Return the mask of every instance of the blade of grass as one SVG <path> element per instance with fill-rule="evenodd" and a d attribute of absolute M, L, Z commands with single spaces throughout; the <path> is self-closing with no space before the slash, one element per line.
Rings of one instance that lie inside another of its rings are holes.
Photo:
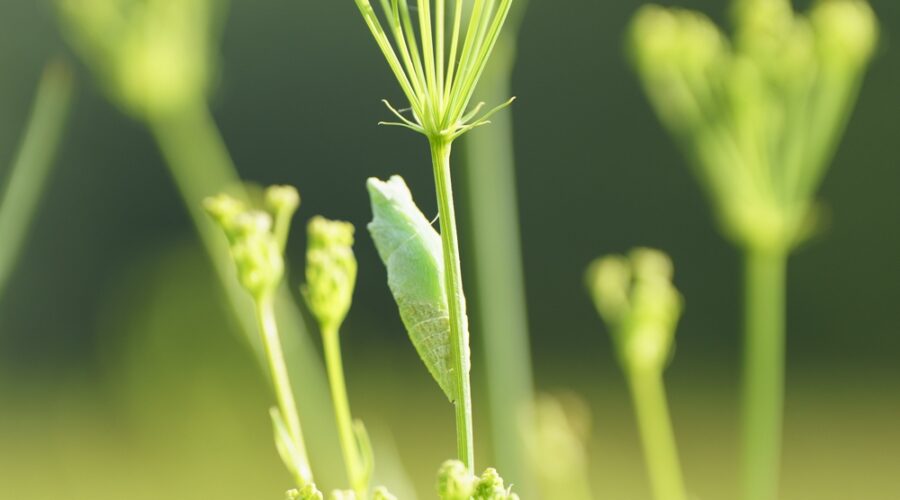
<path fill-rule="evenodd" d="M 10 175 L 0 200 L 0 266 L 0 299 L 27 237 L 28 231 L 37 209 L 57 153 L 65 122 L 71 106 L 73 90 L 73 79 L 70 68 L 60 60 L 47 64 L 39 85 L 25 134 L 10 170 Z"/>

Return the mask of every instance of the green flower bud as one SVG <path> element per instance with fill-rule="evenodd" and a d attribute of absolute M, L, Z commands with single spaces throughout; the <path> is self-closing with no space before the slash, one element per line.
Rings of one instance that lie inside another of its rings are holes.
<path fill-rule="evenodd" d="M 630 28 L 629 43 L 632 59 L 664 122 L 670 127 L 680 132 L 694 129 L 702 124 L 708 108 L 715 105 L 714 97 L 711 92 L 728 60 L 729 53 L 726 41 L 716 26 L 704 15 L 681 9 L 672 9 L 656 6 L 646 6 L 639 11 Z"/>
<path fill-rule="evenodd" d="M 234 230 L 233 221 L 239 215 L 247 211 L 246 205 L 239 200 L 229 195 L 223 193 L 204 200 L 204 207 L 207 212 L 225 231 L 230 241 L 232 241 L 234 236 Z"/>
<path fill-rule="evenodd" d="M 291 216 L 296 212 L 300 204 L 300 197 L 298 191 L 293 186 L 283 185 L 269 186 L 265 191 L 265 202 L 268 209 L 274 214 L 280 214 L 285 213 Z"/>
<path fill-rule="evenodd" d="M 610 328 L 617 346 L 621 362 L 629 369 L 651 369 L 662 370 L 670 354 L 675 330 L 681 311 L 682 298 L 671 282 L 673 271 L 671 260 L 661 251 L 646 249 L 637 249 L 632 251 L 627 259 L 620 256 L 605 257 L 593 263 L 588 272 L 588 285 L 598 311 Z"/>
<path fill-rule="evenodd" d="M 518 500 L 518 495 L 511 492 L 511 487 L 506 487 L 502 478 L 494 468 L 487 468 L 479 479 L 476 485 L 472 498 L 474 500 Z"/>
<path fill-rule="evenodd" d="M 815 6 L 810 15 L 810 20 L 818 38 L 822 64 L 828 67 L 842 68 L 852 71 L 858 71 L 870 58 L 876 46 L 878 35 L 878 24 L 873 11 L 867 3 L 855 0 L 834 0 L 836 1 L 821 2 Z"/>
<path fill-rule="evenodd" d="M 265 204 L 268 209 L 274 216 L 274 234 L 283 252 L 285 249 L 289 232 L 291 219 L 300 205 L 300 198 L 299 194 L 295 188 L 291 186 L 271 186 L 265 190 Z"/>
<path fill-rule="evenodd" d="M 305 297 L 311 311 L 318 321 L 323 330 L 335 331 L 339 328 L 350 308 L 357 272 L 357 263 L 352 250 L 354 228 L 352 224 L 345 222 L 333 221 L 317 216 L 310 220 L 308 227 L 309 240 L 307 254 Z"/>
<path fill-rule="evenodd" d="M 239 281 L 246 290 L 257 300 L 271 294 L 279 284 L 284 274 L 283 244 L 275 234 L 272 216 L 264 211 L 248 209 L 243 202 L 224 194 L 204 200 L 204 208 L 223 230 L 229 241 L 231 254 L 237 269 Z M 279 221 L 283 226 L 282 230 L 286 233 L 289 224 L 290 214 L 282 214 Z"/>
<path fill-rule="evenodd" d="M 316 488 L 315 484 L 309 484 L 300 489 L 301 490 L 293 489 L 288 491 L 286 499 L 289 500 L 323 500 L 323 494 Z"/>
<path fill-rule="evenodd" d="M 461 462 L 457 460 L 447 460 L 442 465 L 438 473 L 437 489 L 440 500 L 469 500 L 474 493 L 476 477 L 469 473 L 465 465 Z"/>
<path fill-rule="evenodd" d="M 474 500 L 490 500 L 504 498 L 507 492 L 503 480 L 494 468 L 488 468 L 483 474 L 477 483 L 475 489 L 473 496 Z"/>

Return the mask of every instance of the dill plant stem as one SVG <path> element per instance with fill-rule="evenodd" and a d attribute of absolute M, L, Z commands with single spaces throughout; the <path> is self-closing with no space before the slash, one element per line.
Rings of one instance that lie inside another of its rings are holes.
<path fill-rule="evenodd" d="M 302 464 L 308 464 L 309 460 L 303 438 L 302 430 L 295 400 L 276 322 L 273 297 L 264 297 L 255 302 L 257 318 L 270 373 L 272 386 L 275 393 L 279 410 L 295 447 L 302 459 Z M 303 479 L 309 482 L 312 476 L 310 470 L 300 472 Z"/>
<path fill-rule="evenodd" d="M 353 429 L 353 422 L 347 393 L 343 367 L 339 333 L 337 329 L 331 328 L 323 328 L 322 333 L 324 354 L 334 409 L 346 471 L 350 483 L 360 500 L 364 500 L 367 496 L 364 472 L 361 468 L 363 464 L 360 454 L 356 436 Z"/>
<path fill-rule="evenodd" d="M 653 493 L 656 500 L 688 500 L 684 484 L 662 376 L 657 370 L 637 367 L 629 370 L 628 382 L 631 389 L 643 447 L 648 469 Z"/>
<path fill-rule="evenodd" d="M 786 272 L 787 252 L 775 250 L 749 250 L 746 256 L 746 275 L 745 310 L 746 314 L 742 453 L 743 452 L 743 481 L 746 500 L 776 500 L 778 495 L 784 391 Z"/>
<path fill-rule="evenodd" d="M 470 473 L 474 473 L 474 436 L 472 416 L 468 330 L 461 266 L 451 179 L 450 162 L 451 144 L 447 139 L 440 137 L 429 138 L 434 171 L 445 272 L 445 281 L 449 310 L 449 318 L 452 358 L 456 385 L 455 390 L 456 397 L 455 405 L 458 457 L 466 466 Z"/>
<path fill-rule="evenodd" d="M 26 239 L 29 227 L 37 209 L 58 149 L 65 121 L 71 106 L 73 90 L 73 78 L 68 66 L 56 60 L 47 65 L 41 78 L 23 139 L 11 167 L 9 176 L 0 199 L 0 265 L 0 299 Z"/>

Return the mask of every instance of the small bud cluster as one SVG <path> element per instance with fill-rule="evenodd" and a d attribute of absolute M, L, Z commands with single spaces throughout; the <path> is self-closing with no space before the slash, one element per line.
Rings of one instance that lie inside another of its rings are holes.
<path fill-rule="evenodd" d="M 301 490 L 294 489 L 287 491 L 286 500 L 323 500 L 323 494 L 316 488 L 315 484 L 309 484 L 300 489 Z"/>
<path fill-rule="evenodd" d="M 330 220 L 317 216 L 310 220 L 307 231 L 309 237 L 307 255 L 305 296 L 308 306 L 324 331 L 337 331 L 350 309 L 357 273 L 357 262 L 352 251 L 354 228 L 350 223 Z"/>
<path fill-rule="evenodd" d="M 441 467 L 438 474 L 437 490 L 441 500 L 518 500 L 518 495 L 511 492 L 511 486 L 505 486 L 504 482 L 495 469 L 489 467 L 479 478 L 469 472 L 463 463 L 457 460 L 447 460 Z"/>
<path fill-rule="evenodd" d="M 284 274 L 283 252 L 290 220 L 299 204 L 299 197 L 293 187 L 277 186 L 268 189 L 266 197 L 269 202 L 271 212 L 248 208 L 242 201 L 225 194 L 206 199 L 204 205 L 207 211 L 224 231 L 228 239 L 232 256 L 237 268 L 239 280 L 244 288 L 257 300 L 271 295 L 279 284 Z M 278 228 L 284 228 L 282 234 L 278 234 Z"/>
<path fill-rule="evenodd" d="M 673 267 L 670 259 L 663 252 L 642 248 L 633 250 L 628 256 L 610 256 L 599 259 L 592 264 L 587 275 L 588 287 L 599 313 L 611 330 L 623 365 L 628 368 L 662 370 L 669 357 L 677 323 L 681 313 L 682 303 L 681 296 L 672 284 Z"/>

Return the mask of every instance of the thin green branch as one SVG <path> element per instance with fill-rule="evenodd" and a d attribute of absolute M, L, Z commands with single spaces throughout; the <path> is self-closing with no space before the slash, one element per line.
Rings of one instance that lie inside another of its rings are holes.
<path fill-rule="evenodd" d="M 47 65 L 38 87 L 28 124 L 19 149 L 10 170 L 10 175 L 0 199 L 0 273 L 0 299 L 3 293 L 27 237 L 27 233 L 37 209 L 59 146 L 65 122 L 71 106 L 73 90 L 73 81 L 70 69 L 62 62 L 56 61 Z"/>
<path fill-rule="evenodd" d="M 255 304 L 256 314 L 268 364 L 267 363 L 279 410 L 296 451 L 300 456 L 300 463 L 294 464 L 302 467 L 298 472 L 305 485 L 313 482 L 312 473 L 308 467 L 309 461 L 296 404 L 276 322 L 272 297 L 266 297 Z"/>
<path fill-rule="evenodd" d="M 653 493 L 656 500 L 684 500 L 688 498 L 683 480 L 663 382 L 661 374 L 654 370 L 638 370 L 631 370 L 628 379 L 633 398 Z"/>
<path fill-rule="evenodd" d="M 322 334 L 324 351 L 335 414 L 347 476 L 359 500 L 365 500 L 368 495 L 368 479 L 364 460 L 360 452 L 360 444 L 357 439 L 346 389 L 340 344 L 339 331 L 323 329 Z"/>

